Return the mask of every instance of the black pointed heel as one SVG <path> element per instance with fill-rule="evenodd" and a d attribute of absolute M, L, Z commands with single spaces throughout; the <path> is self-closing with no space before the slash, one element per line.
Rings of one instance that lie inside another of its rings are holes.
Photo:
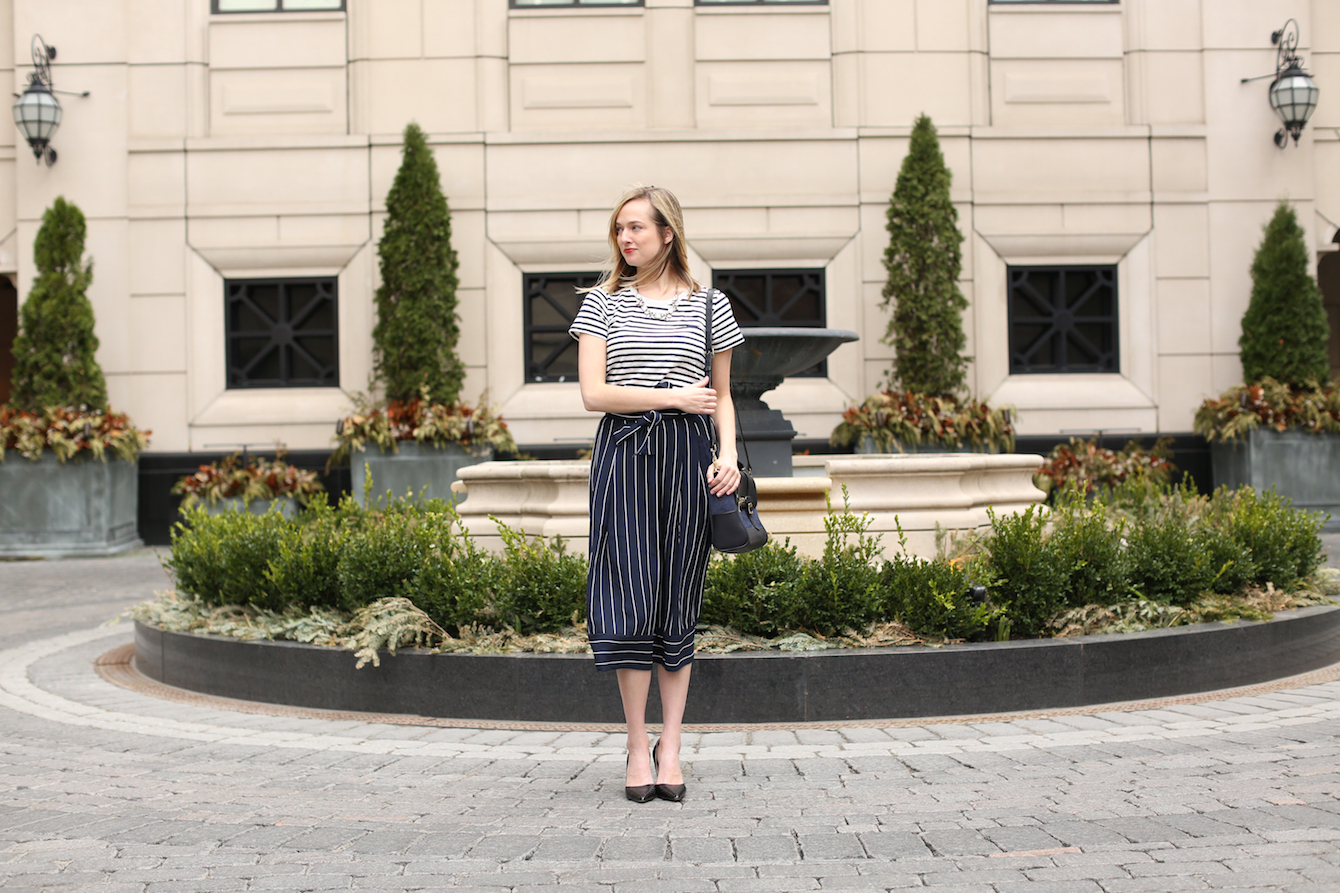
<path fill-rule="evenodd" d="M 682 802 L 686 793 L 686 784 L 663 784 L 657 783 L 654 787 L 654 793 L 657 798 L 671 802 Z M 659 738 L 652 750 L 653 768 L 655 772 L 659 764 L 658 754 L 660 741 Z"/>
<path fill-rule="evenodd" d="M 657 796 L 657 786 L 653 784 L 648 785 L 630 786 L 625 785 L 625 793 L 628 800 L 638 803 L 646 803 Z M 630 758 L 626 756 L 626 772 Z"/>

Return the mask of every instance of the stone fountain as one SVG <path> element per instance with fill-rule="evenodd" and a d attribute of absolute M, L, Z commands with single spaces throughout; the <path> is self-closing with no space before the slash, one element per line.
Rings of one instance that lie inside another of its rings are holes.
<path fill-rule="evenodd" d="M 850 510 L 869 515 L 871 533 L 883 535 L 883 547 L 892 552 L 903 535 L 909 552 L 927 557 L 935 555 L 937 531 L 974 530 L 987 526 L 989 507 L 1001 514 L 1022 510 L 1044 498 L 1030 480 L 1043 458 L 1019 454 L 843 455 L 806 458 L 822 476 L 793 476 L 792 442 L 797 432 L 782 413 L 767 406 L 761 396 L 781 384 L 785 377 L 813 366 L 842 344 L 858 340 L 855 332 L 831 328 L 743 328 L 745 342 L 732 352 L 731 389 L 758 488 L 760 514 L 773 538 L 814 557 L 822 553 L 826 539 L 825 521 L 830 503 L 841 508 L 845 492 Z M 589 460 L 550 461 L 492 461 L 462 468 L 452 490 L 469 496 L 457 509 L 475 541 L 486 548 L 501 549 L 498 522 L 532 536 L 563 537 L 575 551 L 585 551 L 587 545 Z"/>

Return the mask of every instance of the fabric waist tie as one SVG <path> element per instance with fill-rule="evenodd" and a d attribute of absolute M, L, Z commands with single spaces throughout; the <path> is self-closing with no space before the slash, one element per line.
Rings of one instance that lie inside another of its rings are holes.
<path fill-rule="evenodd" d="M 683 416 L 687 414 L 677 410 L 650 410 L 638 416 L 613 415 L 620 422 L 610 436 L 614 444 L 621 444 L 631 438 L 635 438 L 635 455 L 652 455 L 651 435 L 656 427 L 666 417 Z"/>

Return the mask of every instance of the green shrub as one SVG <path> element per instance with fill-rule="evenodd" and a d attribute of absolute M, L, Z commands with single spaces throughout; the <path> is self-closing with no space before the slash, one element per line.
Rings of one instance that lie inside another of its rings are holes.
<path fill-rule="evenodd" d="M 460 331 L 457 309 L 458 257 L 451 245 L 451 215 L 434 155 L 421 128 L 413 122 L 404 129 L 402 161 L 386 198 L 386 219 L 378 246 L 381 280 L 374 297 L 378 318 L 373 330 L 374 372 L 389 401 L 406 401 L 416 398 L 424 388 L 436 402 L 449 405 L 457 403 L 466 368 L 456 352 Z"/>
<path fill-rule="evenodd" d="M 1258 568 L 1252 557 L 1250 549 L 1236 537 L 1230 528 L 1214 523 L 1203 523 L 1197 531 L 1198 546 L 1205 551 L 1210 569 L 1215 569 L 1216 576 L 1209 587 L 1211 591 L 1221 594 L 1230 594 L 1238 592 L 1250 585 L 1259 574 Z"/>
<path fill-rule="evenodd" d="M 885 617 L 899 620 L 917 634 L 929 637 L 972 640 L 980 637 L 1000 612 L 989 605 L 975 603 L 970 594 L 971 586 L 985 582 L 964 567 L 942 560 L 929 561 L 901 554 L 883 564 L 880 574 L 880 584 L 883 596 L 883 613 Z"/>
<path fill-rule="evenodd" d="M 747 635 L 770 637 L 792 629 L 801 613 L 801 588 L 807 562 L 788 541 L 784 545 L 772 540 L 761 549 L 738 555 L 717 555 L 708 566 L 700 623 L 729 627 Z"/>
<path fill-rule="evenodd" d="M 304 609 L 315 607 L 334 608 L 341 606 L 338 566 L 345 539 L 345 530 L 338 512 L 322 500 L 315 500 L 300 517 L 300 523 L 287 525 L 281 532 L 277 551 L 264 575 L 271 591 L 281 595 L 287 604 Z"/>
<path fill-rule="evenodd" d="M 1128 551 L 1131 561 L 1131 587 L 1140 596 L 1150 601 L 1185 606 L 1214 587 L 1224 566 L 1213 564 L 1213 556 L 1203 548 L 1206 538 L 1192 525 L 1170 512 L 1133 526 L 1128 533 Z"/>
<path fill-rule="evenodd" d="M 372 524 L 366 516 L 359 529 L 347 536 L 339 553 L 336 572 L 342 608 L 352 611 L 380 598 L 403 597 L 413 601 L 419 585 L 418 577 L 428 548 L 419 531 L 421 517 L 418 511 L 387 510 Z"/>
<path fill-rule="evenodd" d="M 1166 614 L 1251 587 L 1291 589 L 1320 566 L 1322 516 L 1294 511 L 1286 499 L 1244 488 L 1201 497 L 1190 484 L 1173 488 L 1144 480 L 1118 485 L 1107 499 L 1086 500 L 1077 490 L 1063 497 L 1052 513 L 1037 505 L 1018 515 L 991 518 L 991 530 L 964 559 L 927 561 L 905 555 L 878 562 L 879 537 L 869 535 L 870 516 L 829 510 L 823 556 L 813 560 L 778 542 L 746 555 L 716 557 L 709 563 L 700 621 L 754 636 L 775 637 L 798 630 L 822 636 L 865 631 L 873 621 L 897 619 L 923 636 L 957 639 L 1021 636 L 1074 632 L 1130 613 L 1121 606 L 1149 600 L 1143 611 Z M 334 508 L 318 501 L 295 519 L 233 511 L 211 517 L 202 507 L 188 512 L 173 531 L 173 550 L 165 563 L 181 592 L 198 596 L 210 606 L 247 605 L 271 610 L 340 608 L 351 613 L 388 596 L 406 598 L 443 629 L 459 632 L 469 625 L 524 634 L 555 632 L 584 617 L 587 561 L 557 541 L 531 540 L 502 525 L 503 554 L 486 553 L 460 528 L 460 518 L 447 503 L 395 500 L 369 511 L 347 498 Z M 972 584 L 989 585 L 990 600 L 978 605 L 969 594 Z"/>
<path fill-rule="evenodd" d="M 968 359 L 963 353 L 966 341 L 961 315 L 969 305 L 958 284 L 964 238 L 957 225 L 957 213 L 951 198 L 952 175 L 945 163 L 933 122 L 924 114 L 917 117 L 886 215 L 890 240 L 883 257 L 888 276 L 882 292 L 883 306 L 892 305 L 892 315 L 883 341 L 896 349 L 891 377 L 905 390 L 930 396 L 950 397 L 964 389 Z"/>
<path fill-rule="evenodd" d="M 1267 377 L 1290 385 L 1315 387 L 1330 375 L 1328 348 L 1329 327 L 1322 294 L 1312 274 L 1315 257 L 1295 212 L 1286 202 L 1280 202 L 1266 227 L 1251 267 L 1252 289 L 1249 305 L 1243 316 L 1239 344 L 1244 380 L 1251 384 Z"/>
<path fill-rule="evenodd" d="M 39 412 L 50 406 L 107 409 L 107 391 L 104 376 L 95 355 L 100 343 L 95 333 L 94 309 L 86 294 L 93 278 L 93 263 L 83 259 L 87 227 L 85 217 L 78 207 L 59 196 L 45 212 L 33 246 L 37 274 L 28 297 L 22 304 L 20 330 L 12 346 L 13 360 L 11 404 L 22 411 Z"/>
<path fill-rule="evenodd" d="M 1206 499 L 1197 491 L 1193 480 L 1187 477 L 1177 484 L 1160 481 L 1149 476 L 1132 476 L 1114 486 L 1105 496 L 1110 513 L 1138 522 L 1149 520 L 1163 513 L 1172 512 L 1187 520 L 1198 516 L 1205 509 Z"/>
<path fill-rule="evenodd" d="M 455 634 L 470 624 L 491 623 L 494 619 L 491 612 L 497 586 L 498 566 L 496 559 L 449 522 L 445 513 L 435 518 L 412 600 L 440 626 Z M 450 519 L 458 523 L 460 519 L 452 509 L 449 513 Z"/>
<path fill-rule="evenodd" d="M 1079 490 L 1070 489 L 1062 494 L 1052 515 L 1053 532 L 1047 549 L 1066 576 L 1061 599 L 1064 606 L 1078 607 L 1089 604 L 1107 604 L 1126 597 L 1129 591 L 1129 557 L 1122 544 L 1127 524 L 1123 518 L 1110 518 L 1105 501 L 1100 498 L 1090 503 Z"/>
<path fill-rule="evenodd" d="M 585 556 L 569 554 L 561 538 L 556 538 L 552 545 L 540 537 L 528 542 L 523 534 L 499 523 L 499 532 L 505 545 L 497 572 L 496 593 L 492 611 L 499 621 L 520 633 L 553 631 L 583 619 L 586 613 L 586 581 L 588 564 Z"/>
<path fill-rule="evenodd" d="M 1321 566 L 1323 555 L 1319 532 L 1326 519 L 1324 514 L 1293 510 L 1290 500 L 1271 490 L 1260 494 L 1248 486 L 1233 491 L 1222 488 L 1215 493 L 1209 520 L 1225 529 L 1248 557 L 1249 569 L 1236 575 L 1241 580 L 1234 588 L 1219 591 L 1233 591 L 1248 582 L 1262 587 L 1269 583 L 1280 589 L 1291 589 Z"/>
<path fill-rule="evenodd" d="M 181 590 L 198 596 L 211 605 L 247 605 L 278 610 L 288 604 L 288 598 L 277 592 L 272 593 L 265 577 L 271 563 L 277 557 L 289 523 L 275 508 L 261 516 L 235 510 L 211 517 L 202 507 L 187 512 L 184 521 L 174 525 L 172 532 L 172 551 L 165 563 Z"/>
<path fill-rule="evenodd" d="M 1049 543 L 1045 532 L 1046 512 L 1038 506 L 1030 506 L 1025 512 L 1001 517 L 990 511 L 991 531 L 983 544 L 996 579 L 994 598 L 1015 633 L 1025 637 L 1043 635 L 1050 620 L 1065 603 L 1064 592 L 1070 575 Z"/>
<path fill-rule="evenodd" d="M 845 504 L 842 512 L 829 511 L 825 518 L 826 540 L 822 557 L 807 563 L 798 594 L 797 614 L 792 627 L 825 636 L 837 635 L 850 630 L 860 631 L 879 617 L 883 605 L 877 561 L 880 551 L 879 536 L 870 536 L 867 532 L 871 522 L 869 515 L 852 515 Z"/>

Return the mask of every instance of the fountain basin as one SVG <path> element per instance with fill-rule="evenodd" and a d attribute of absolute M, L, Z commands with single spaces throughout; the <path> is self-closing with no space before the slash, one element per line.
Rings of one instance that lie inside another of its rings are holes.
<path fill-rule="evenodd" d="M 747 401 L 758 400 L 761 394 L 778 386 L 786 377 L 806 370 L 824 359 L 842 344 L 858 340 L 859 336 L 853 331 L 836 329 L 795 327 L 749 327 L 741 329 L 746 342 L 733 350 L 731 369 L 732 395 Z"/>
<path fill-rule="evenodd" d="M 937 527 L 950 531 L 976 531 L 988 526 L 987 507 L 1001 514 L 1021 511 L 1045 498 L 1032 483 L 1032 476 L 1043 461 L 1041 456 L 1018 454 L 923 454 L 899 455 L 835 456 L 823 459 L 822 476 L 757 478 L 760 515 L 775 541 L 790 540 L 802 554 L 817 558 L 823 551 L 828 500 L 840 510 L 845 486 L 851 511 L 871 515 L 871 532 L 883 534 L 882 546 L 891 555 L 896 548 L 899 524 L 907 538 L 909 553 L 930 558 L 935 554 Z M 497 521 L 532 536 L 563 536 L 572 550 L 587 551 L 589 462 L 584 460 L 486 462 L 460 469 L 455 490 L 470 497 L 457 508 L 474 540 L 490 550 L 502 550 Z M 815 470 L 811 456 L 806 470 Z"/>
<path fill-rule="evenodd" d="M 748 327 L 741 329 L 746 341 L 733 350 L 731 368 L 731 393 L 747 448 L 740 451 L 743 458 L 746 454 L 755 476 L 789 478 L 792 474 L 792 442 L 796 436 L 796 430 L 780 411 L 772 409 L 762 400 L 762 395 L 780 385 L 785 377 L 808 369 L 825 358 L 841 344 L 858 340 L 857 332 L 836 329 L 796 327 Z"/>

